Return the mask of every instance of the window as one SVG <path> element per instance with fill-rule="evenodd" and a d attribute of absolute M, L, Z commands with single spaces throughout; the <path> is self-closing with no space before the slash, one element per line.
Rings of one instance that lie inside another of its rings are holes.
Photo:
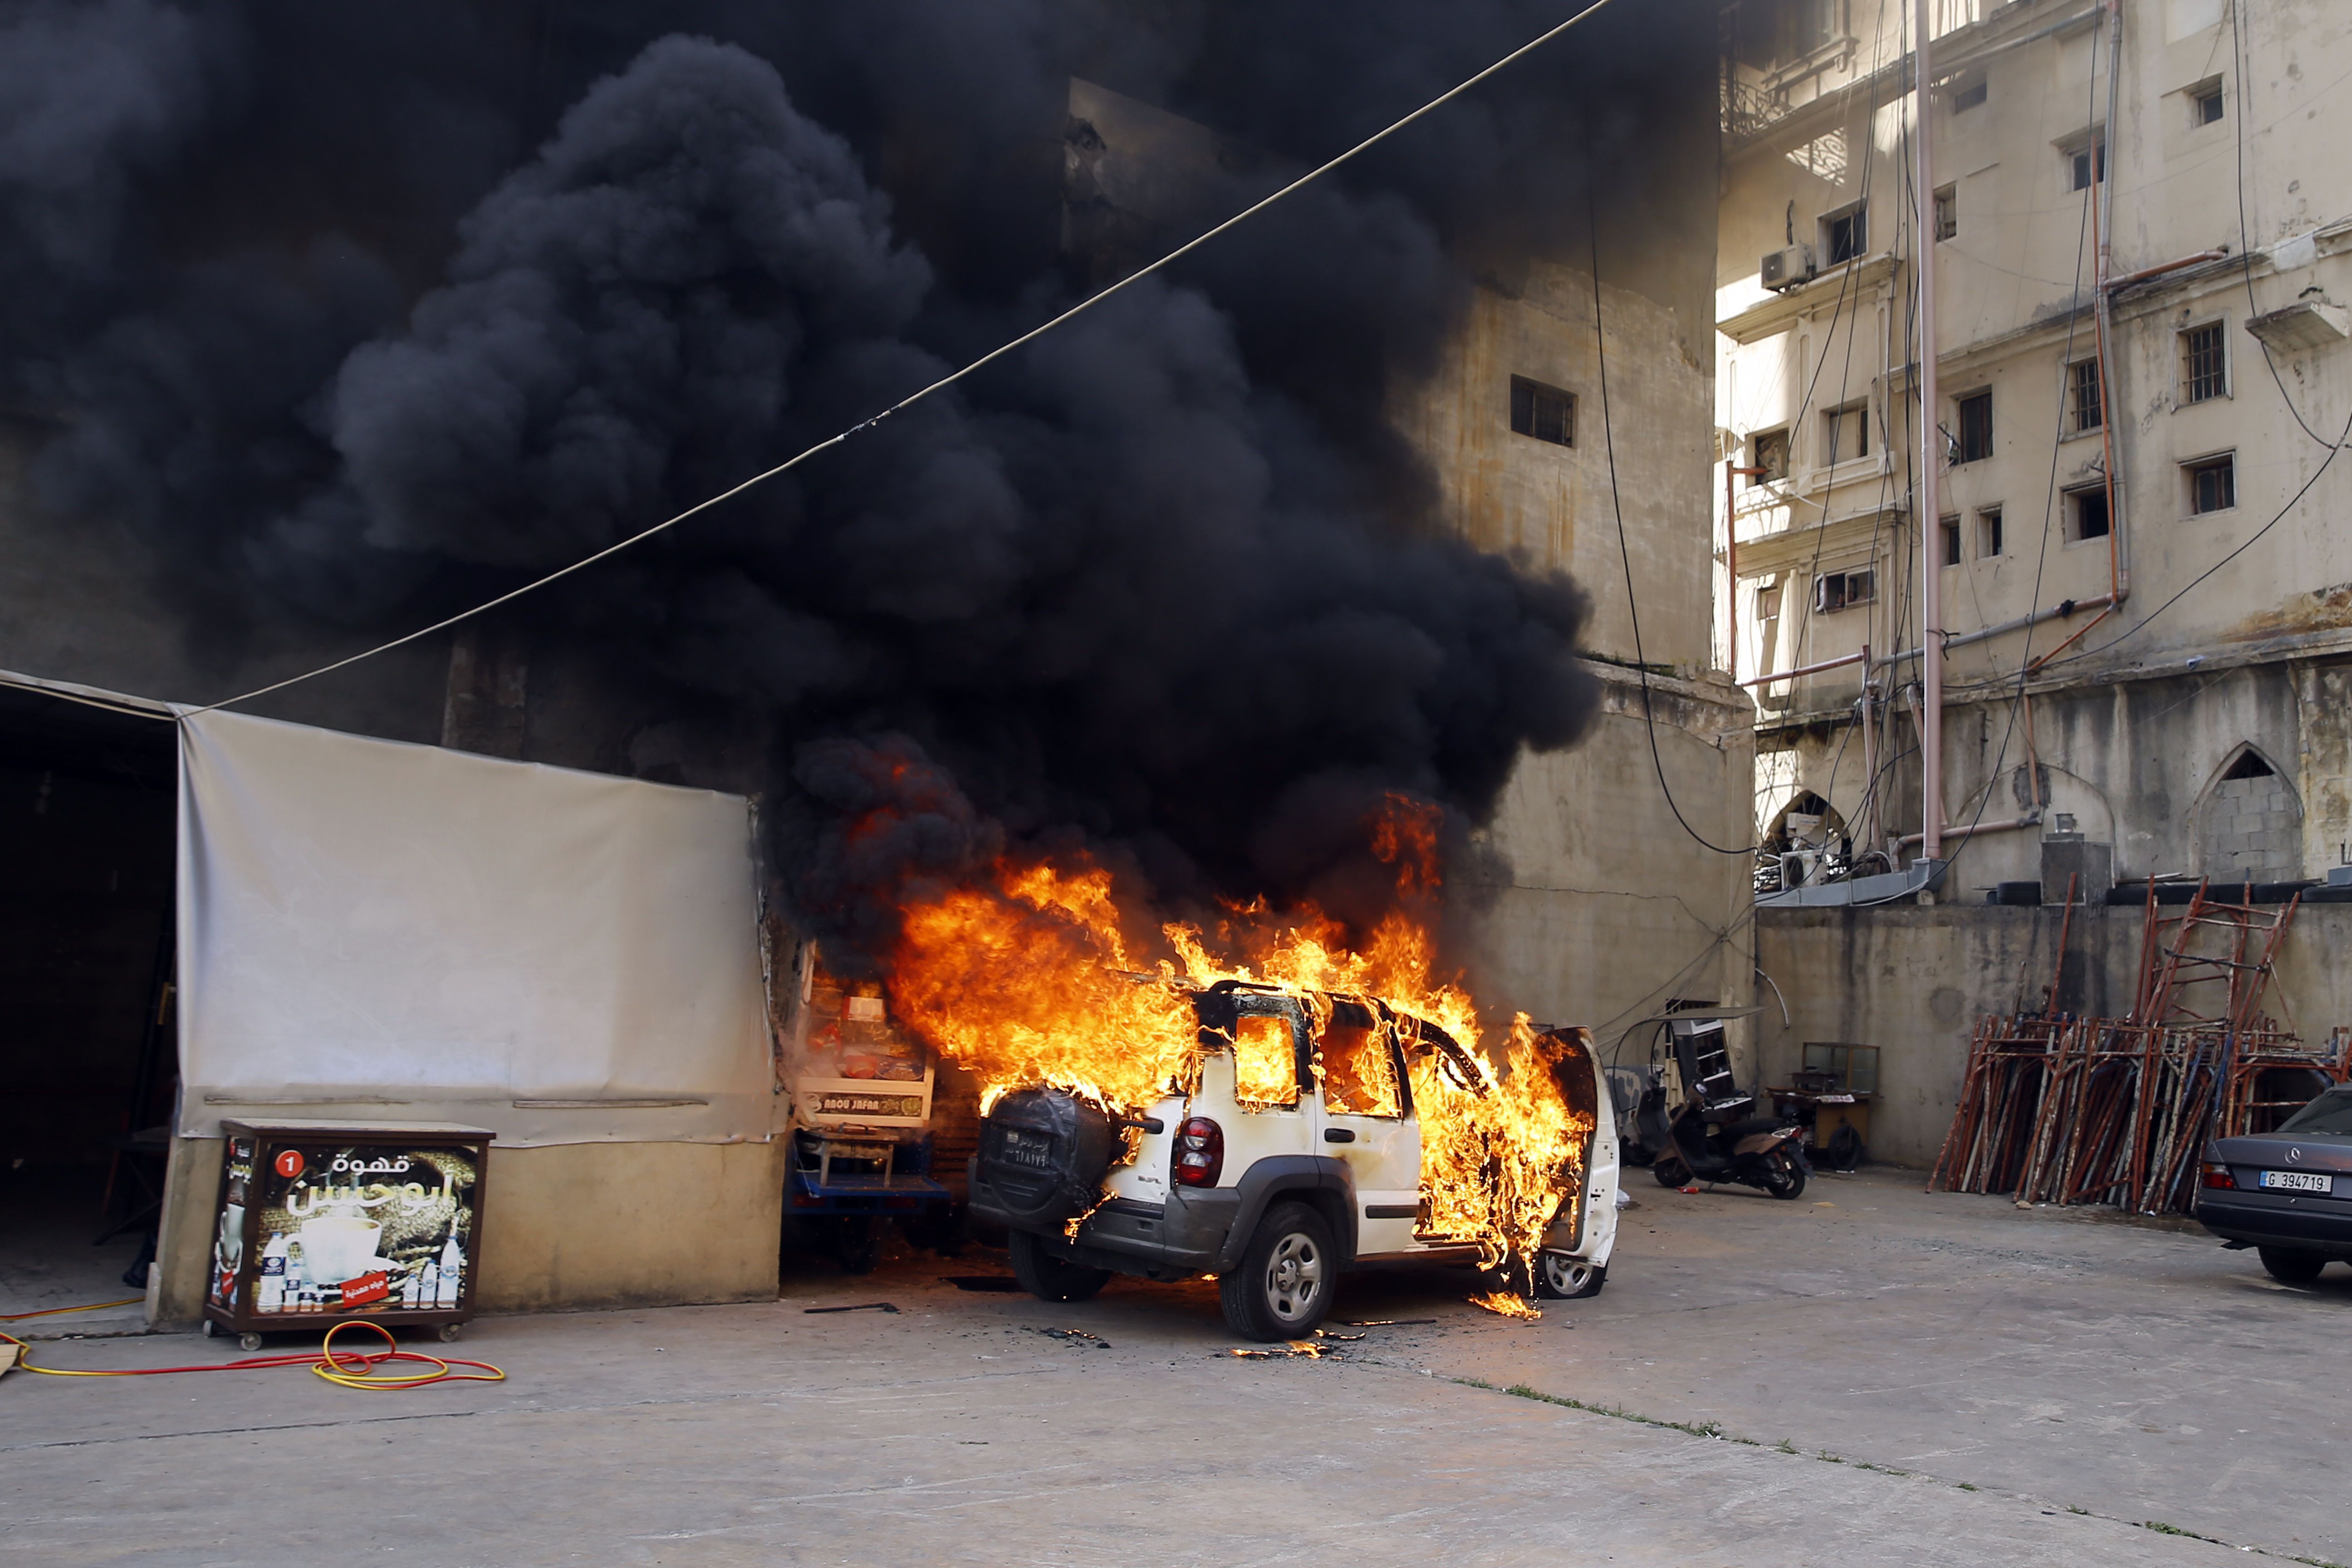
<path fill-rule="evenodd" d="M 2189 108 L 2191 127 L 2195 128 L 2217 122 L 2223 118 L 2225 109 L 2222 82 L 2217 76 L 2188 89 L 2187 96 Z"/>
<path fill-rule="evenodd" d="M 1988 96 L 1988 85 L 1986 76 L 1980 71 L 1972 71 L 1960 77 L 1953 82 L 1951 101 L 1954 113 L 1964 112 L 1986 102 Z"/>
<path fill-rule="evenodd" d="M 1750 487 L 1774 480 L 1785 480 L 1789 473 L 1789 432 L 1783 429 L 1759 433 L 1753 437 L 1750 467 L 1762 471 L 1749 477 Z"/>
<path fill-rule="evenodd" d="M 1960 520 L 1957 517 L 1944 518 L 1940 523 L 1942 565 L 1956 566 L 1962 561 Z"/>
<path fill-rule="evenodd" d="M 2069 414 L 2072 431 L 2078 434 L 2097 430 L 2103 425 L 2103 402 L 2099 363 L 2095 359 L 2074 363 L 2069 368 Z"/>
<path fill-rule="evenodd" d="M 1815 580 L 1814 608 L 1818 612 L 1830 613 L 1870 603 L 1874 598 L 1874 572 L 1868 570 L 1826 574 Z"/>
<path fill-rule="evenodd" d="M 1958 427 L 1957 462 L 1963 464 L 1985 459 L 1992 455 L 1992 394 L 1988 390 L 1957 399 Z"/>
<path fill-rule="evenodd" d="M 1828 46 L 1838 35 L 1839 0 L 1790 0 L 1788 14 L 1790 52 L 1792 57 L 1801 58 Z"/>
<path fill-rule="evenodd" d="M 1935 192 L 1934 217 L 1935 237 L 1939 242 L 1955 238 L 1958 230 L 1957 215 L 1956 186 L 1948 184 Z"/>
<path fill-rule="evenodd" d="M 2077 542 L 2104 538 L 2109 533 L 2109 514 L 2106 492 L 2103 486 L 2066 491 L 2068 539 Z"/>
<path fill-rule="evenodd" d="M 1296 1107 L 1298 1092 L 1295 1040 L 1288 1019 L 1276 1015 L 1249 1015 L 1235 1019 L 1235 1095 L 1243 1103 L 1269 1107 Z"/>
<path fill-rule="evenodd" d="M 1759 588 L 1756 598 L 1756 617 L 1759 641 L 1757 674 L 1769 674 L 1777 669 L 1782 596 L 1782 588 L 1776 584 Z"/>
<path fill-rule="evenodd" d="M 2189 482 L 2189 510 L 2192 514 L 2201 514 L 2231 509 L 2236 506 L 2233 456 L 2227 455 L 2184 465 Z"/>
<path fill-rule="evenodd" d="M 2067 150 L 2071 190 L 2081 192 L 2105 179 L 2105 154 L 2103 137 L 2094 137 L 2082 144 Z"/>
<path fill-rule="evenodd" d="M 1867 250 L 1866 205 L 1858 204 L 1853 206 L 1824 216 L 1820 220 L 1822 247 L 1825 266 L 1832 266 L 1855 259 Z"/>
<path fill-rule="evenodd" d="M 1554 444 L 1572 447 L 1574 443 L 1575 403 L 1573 395 L 1564 390 L 1518 376 L 1510 379 L 1510 423 L 1513 432 Z"/>
<path fill-rule="evenodd" d="M 1868 456 L 1870 449 L 1870 412 L 1867 401 L 1828 412 L 1823 415 L 1823 463 L 1830 465 Z"/>
<path fill-rule="evenodd" d="M 2184 403 L 2195 404 L 2221 397 L 2227 393 L 2224 333 L 2221 323 L 2216 322 L 2190 328 L 2179 333 L 2182 357 L 2181 371 Z"/>
<path fill-rule="evenodd" d="M 1328 1020 L 1316 1038 L 1317 1062 L 1320 1070 L 1326 1110 L 1339 1114 L 1401 1117 L 1404 1108 L 1387 1028 L 1370 1009 L 1358 1003 L 1334 1000 Z"/>
<path fill-rule="evenodd" d="M 1978 512 L 1978 558 L 1991 559 L 2000 557 L 2004 552 L 2003 513 L 2000 508 L 1988 508 Z"/>

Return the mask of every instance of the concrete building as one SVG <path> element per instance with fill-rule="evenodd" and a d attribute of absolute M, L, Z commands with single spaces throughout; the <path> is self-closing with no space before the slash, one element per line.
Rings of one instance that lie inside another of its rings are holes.
<path fill-rule="evenodd" d="M 1717 137 L 1700 105 L 1710 89 L 1704 37 L 1662 44 L 1655 16 L 1603 16 L 1578 43 L 1599 58 L 1630 46 L 1672 60 L 1669 94 L 1647 102 L 1637 153 L 1592 175 L 1603 187 L 1643 193 L 1598 212 L 1598 246 L 1580 228 L 1557 255 L 1521 254 L 1482 268 L 1465 320 L 1427 379 L 1389 388 L 1391 417 L 1432 468 L 1443 521 L 1482 546 L 1570 574 L 1594 599 L 1589 668 L 1602 684 L 1602 711 L 1592 733 L 1568 752 L 1523 757 L 1488 837 L 1509 866 L 1509 879 L 1477 890 L 1489 899 L 1477 942 L 1481 997 L 1546 1022 L 1588 1024 L 1612 1042 L 1625 1026 L 1672 1003 L 1738 1004 L 1749 994 L 1748 823 L 1752 703 L 1729 682 L 1708 636 L 1712 595 L 1704 539 L 1715 361 L 1707 347 Z M 1087 81 L 1072 84 L 1065 237 L 1103 280 L 1213 220 L 1196 195 L 1216 171 L 1276 163 L 1268 153 Z"/>
<path fill-rule="evenodd" d="M 2328 464 L 2351 412 L 2352 176 L 2328 86 L 2352 66 L 2352 17 L 2321 0 L 1937 1 L 1930 86 L 1941 468 L 1939 516 L 1926 521 L 1948 642 L 1944 766 L 1948 901 L 2040 875 L 2042 839 L 2067 816 L 2090 843 L 2112 847 L 2115 876 L 2275 882 L 2321 876 L 2352 843 L 2343 696 L 2352 675 L 2352 538 L 2337 526 L 2352 476 Z M 1719 260 L 1717 563 L 1730 605 L 1717 635 L 1760 700 L 1755 829 L 1774 848 L 1797 848 L 1813 876 L 1905 863 L 1917 854 L 1921 521 L 1917 514 L 1910 0 L 1742 0 L 1723 9 L 1725 148 Z"/>
<path fill-rule="evenodd" d="M 2060 973 L 2061 910 L 1982 907 L 2063 897 L 2062 862 L 2085 868 L 2095 907 L 2118 880 L 2212 878 L 2270 901 L 2343 860 L 2352 834 L 2343 696 L 2352 638 L 2352 546 L 2337 525 L 2352 478 L 2329 463 L 2352 412 L 2352 353 L 2345 349 L 2352 184 L 2326 86 L 2352 67 L 2352 19 L 2317 0 L 1936 1 L 1928 84 L 1939 502 L 1921 550 L 1911 0 L 1744 0 L 1722 8 L 1724 173 L 1718 288 L 1717 635 L 1759 704 L 1754 831 L 1768 849 L 1758 885 L 1827 882 L 1907 865 L 1919 856 L 1923 569 L 1938 573 L 1945 645 L 1943 907 L 1759 908 L 1756 952 L 1789 1009 L 1760 1032 L 1767 1073 L 1797 1068 L 1806 1041 L 1868 1042 L 1884 1050 L 1873 1154 L 1930 1164 L 1950 1121 L 1976 1017 L 2044 1005 L 2098 1014 L 2129 1009 L 2144 939 L 2139 888 L 2112 889 L 2134 907 L 2075 910 Z M 2347 1017 L 2333 972 L 2342 910 L 2306 909 L 2279 954 L 2280 1000 L 2290 1026 L 2315 1043 Z"/>

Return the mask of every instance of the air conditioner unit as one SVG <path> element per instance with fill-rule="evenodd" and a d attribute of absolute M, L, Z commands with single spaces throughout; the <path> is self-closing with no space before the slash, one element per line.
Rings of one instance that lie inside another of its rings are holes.
<path fill-rule="evenodd" d="M 1811 280 L 1816 275 L 1813 250 L 1809 245 L 1799 244 L 1764 256 L 1760 262 L 1761 282 L 1766 288 L 1779 290 L 1788 289 Z"/>

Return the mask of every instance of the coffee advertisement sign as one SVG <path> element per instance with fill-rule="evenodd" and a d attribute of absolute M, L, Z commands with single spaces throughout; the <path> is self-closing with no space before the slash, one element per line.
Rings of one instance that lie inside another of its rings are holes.
<path fill-rule="evenodd" d="M 223 1198 L 215 1243 L 209 1305 L 221 1316 L 255 1328 L 290 1327 L 306 1316 L 461 1315 L 476 1266 L 485 1148 L 482 1142 L 395 1136 L 385 1131 L 237 1130 L 230 1132 Z"/>

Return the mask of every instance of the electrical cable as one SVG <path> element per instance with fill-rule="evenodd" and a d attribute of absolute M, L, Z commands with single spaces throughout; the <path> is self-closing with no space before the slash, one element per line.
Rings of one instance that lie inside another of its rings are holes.
<path fill-rule="evenodd" d="M 1792 465 L 1794 443 L 1813 404 L 1828 358 L 1828 343 L 1834 341 L 1847 304 L 1849 288 L 1853 289 L 1854 302 L 1859 305 L 1859 289 L 1854 279 L 1861 258 L 1855 258 L 1840 278 L 1840 285 L 1824 333 L 1824 347 L 1787 426 Z M 1875 162 L 1875 137 L 1865 132 L 1857 200 L 1866 224 Z M 1807 500 L 1821 514 L 1813 555 L 1808 568 L 1808 583 L 1818 583 L 1820 561 L 1826 543 L 1829 510 L 1827 500 L 1830 486 L 1824 481 L 1822 500 L 1815 503 L 1801 496 L 1782 499 Z M 1878 96 L 1879 74 L 1876 65 L 1885 37 L 1884 7 L 1873 42 L 1872 95 L 1868 124 L 1874 125 L 1881 100 Z M 1814 605 L 1810 595 L 1803 603 L 1790 642 L 1798 654 L 1793 662 L 1801 666 Z M 1849 109 L 1858 80 L 1841 89 L 1841 110 Z M 1853 333 L 1848 331 L 1845 369 L 1850 374 Z M 1735 518 L 1727 509 L 1727 531 L 1736 526 Z M 1730 658 L 1736 676 L 1737 650 L 1733 649 Z M 1737 596 L 1738 583 L 1729 584 L 1729 591 Z M 1841 392 L 1849 377 L 1842 373 Z M 1902 226 L 1898 217 L 1896 232 L 1899 239 Z"/>
<path fill-rule="evenodd" d="M 2009 745 L 2014 738 L 2025 686 L 2034 668 L 2031 653 L 2033 626 L 2030 621 L 2024 630 L 2026 642 L 2021 657 L 2016 695 L 2011 699 L 2008 722 L 1989 773 L 1989 781 L 1979 798 L 1977 812 L 1966 828 L 1950 835 L 1959 841 L 1948 856 L 1936 884 L 1942 885 L 1959 858 L 1971 846 L 1991 799 L 1991 782 L 1998 781 Z M 2078 310 L 2069 322 L 2066 346 L 2061 356 L 2058 417 L 2054 426 L 2050 487 L 2045 499 L 2045 518 L 2030 605 L 2037 606 L 2047 562 L 2050 530 L 2053 517 L 2059 450 L 2064 439 L 2063 420 L 2074 333 L 2081 314 Z M 2088 239 L 2089 202 L 2096 199 L 2099 182 L 2095 180 L 2085 192 L 2084 214 L 2078 234 L 2074 295 L 2080 297 L 2084 250 Z M 1867 908 L 1910 898 L 1916 895 L 1908 890 L 1845 906 L 1852 908 Z M 2095 58 L 2090 90 L 2095 91 L 2099 33 L 2095 26 L 2090 37 Z M 1904 758 L 1917 752 L 1917 746 L 1889 758 L 1879 773 L 1883 774 Z M 1927 548 L 1927 519 L 1919 518 L 1922 557 Z M 1931 235 L 1918 234 L 1915 224 L 1914 245 L 1934 244 Z M 1912 488 L 1915 509 L 1920 488 L 1916 481 Z M 1916 210 L 1918 191 L 1910 186 Z M 1934 570 L 1922 562 L 1917 570 Z M 1931 787 L 1940 788 L 1940 781 L 1930 781 Z M 1914 358 L 1925 347 L 1915 348 Z M 1922 410 L 1923 422 L 1928 412 Z M 1918 133 L 1927 134 L 1924 125 Z"/>
<path fill-rule="evenodd" d="M 200 1373 L 257 1371 L 303 1365 L 326 1382 L 368 1392 L 398 1392 L 450 1381 L 505 1382 L 507 1373 L 491 1363 L 453 1357 L 443 1358 L 399 1349 L 392 1333 L 381 1324 L 361 1319 L 336 1323 L 327 1331 L 318 1352 L 251 1357 L 222 1363 L 165 1367 L 107 1370 L 69 1369 L 37 1366 L 29 1362 L 30 1343 L 0 1331 L 0 1341 L 17 1346 L 16 1369 L 42 1375 L 84 1378 L 125 1378 Z M 382 1336 L 388 1348 L 378 1352 L 339 1351 L 331 1344 L 337 1334 L 351 1329 L 368 1329 Z M 379 1374 L 375 1369 L 389 1362 L 420 1363 L 436 1369 L 429 1373 Z M 460 1366 L 479 1369 L 467 1373 L 453 1370 Z"/>
<path fill-rule="evenodd" d="M 2330 468 L 2347 444 L 2352 444 L 2352 416 L 2348 416 L 2345 428 L 2335 444 L 2326 446 L 2327 454 L 2311 476 L 2270 520 L 2146 616 L 2108 640 L 2044 665 L 2043 668 L 2070 665 L 2105 653 L 2144 630 L 2153 621 L 2267 534 L 2294 510 Z"/>
<path fill-rule="evenodd" d="M 824 451 L 841 445 L 1034 341 L 1202 247 L 1445 105 L 1605 8 L 1612 0 L 1588 0 L 1578 12 L 1389 125 L 1194 237 L 1035 327 L 914 392 L 866 419 L 680 512 L 509 592 L 359 653 L 205 707 L 189 710 L 191 716 L 240 704 L 368 659 L 457 625 L 516 600 L 640 543 L 797 467 Z"/>
<path fill-rule="evenodd" d="M 1645 730 L 1659 785 L 1672 814 L 1690 838 L 1710 852 L 1728 856 L 1754 857 L 1756 845 L 1735 848 L 1718 846 L 1694 828 L 1680 809 L 1664 774 L 1653 708 L 1649 668 L 1645 660 L 1614 456 L 1601 312 L 1602 301 L 1597 223 L 1589 178 L 1587 184 L 1588 226 L 1592 283 L 1597 371 L 1611 498 L 1622 564 L 1637 672 L 1640 679 Z"/>
<path fill-rule="evenodd" d="M 2253 289 L 2252 258 L 2246 205 L 2245 171 L 2247 106 L 2239 0 L 2229 0 L 2232 50 L 2232 74 L 2236 89 L 2236 104 L 2224 106 L 2233 121 L 2236 209 L 2241 237 L 2240 258 L 2251 318 L 2261 313 Z M 2333 451 L 2343 440 L 2332 445 L 2306 421 L 2285 387 L 2267 342 L 2257 335 L 2256 340 L 2265 363 L 2285 405 L 2300 428 L 2315 443 Z"/>

